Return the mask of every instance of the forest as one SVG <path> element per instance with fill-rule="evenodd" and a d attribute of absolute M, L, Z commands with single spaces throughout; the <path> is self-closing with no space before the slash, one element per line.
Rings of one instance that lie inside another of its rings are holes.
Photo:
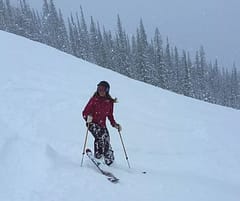
<path fill-rule="evenodd" d="M 139 25 L 136 25 L 136 33 L 133 35 L 126 33 L 123 24 L 119 15 L 116 15 L 116 31 L 108 30 L 92 17 L 86 21 L 82 7 L 79 5 L 79 13 L 72 14 L 66 19 L 62 14 L 61 9 L 57 9 L 53 0 L 43 0 L 42 11 L 35 10 L 24 0 L 20 0 L 20 7 L 12 6 L 9 0 L 0 0 L 0 30 L 7 31 L 50 46 L 87 61 L 112 70 L 129 77 L 176 93 L 215 104 L 240 109 L 240 74 L 235 64 L 228 67 L 220 67 L 217 60 L 213 61 L 209 61 L 202 45 L 193 53 L 186 50 L 180 50 L 175 46 L 170 45 L 168 38 L 163 39 L 161 35 L 160 29 L 156 26 L 155 33 L 152 37 L 147 35 L 142 19 L 139 20 Z"/>

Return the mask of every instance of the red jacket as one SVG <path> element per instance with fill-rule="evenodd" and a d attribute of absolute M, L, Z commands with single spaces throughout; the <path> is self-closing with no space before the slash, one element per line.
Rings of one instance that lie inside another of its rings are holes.
<path fill-rule="evenodd" d="M 106 126 L 106 118 L 107 116 L 112 126 L 115 126 L 116 123 L 114 119 L 113 112 L 113 108 L 114 100 L 108 98 L 95 95 L 89 101 L 85 107 L 82 113 L 84 119 L 86 120 L 88 115 L 91 115 L 93 118 L 92 122 L 97 124 L 105 128 Z"/>

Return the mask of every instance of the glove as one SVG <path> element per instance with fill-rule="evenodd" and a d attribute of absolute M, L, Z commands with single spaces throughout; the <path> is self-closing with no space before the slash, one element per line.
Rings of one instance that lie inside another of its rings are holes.
<path fill-rule="evenodd" d="M 86 122 L 89 123 L 91 123 L 93 119 L 94 118 L 90 115 L 88 115 L 87 118 Z"/>
<path fill-rule="evenodd" d="M 120 132 L 122 129 L 122 128 L 120 124 L 117 123 L 113 126 Z"/>

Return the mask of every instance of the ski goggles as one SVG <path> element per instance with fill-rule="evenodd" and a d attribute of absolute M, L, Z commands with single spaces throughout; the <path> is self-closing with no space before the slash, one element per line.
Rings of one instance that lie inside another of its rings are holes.
<path fill-rule="evenodd" d="M 104 86 L 100 85 L 99 87 L 98 85 L 97 91 L 100 92 L 107 92 L 107 88 Z"/>

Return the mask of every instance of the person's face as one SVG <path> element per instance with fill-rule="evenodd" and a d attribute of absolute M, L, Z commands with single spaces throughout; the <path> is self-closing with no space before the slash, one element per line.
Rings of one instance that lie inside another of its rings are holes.
<path fill-rule="evenodd" d="M 102 85 L 98 86 L 97 90 L 99 94 L 99 95 L 103 97 L 104 96 L 106 96 L 106 87 L 104 86 L 100 86 Z"/>

